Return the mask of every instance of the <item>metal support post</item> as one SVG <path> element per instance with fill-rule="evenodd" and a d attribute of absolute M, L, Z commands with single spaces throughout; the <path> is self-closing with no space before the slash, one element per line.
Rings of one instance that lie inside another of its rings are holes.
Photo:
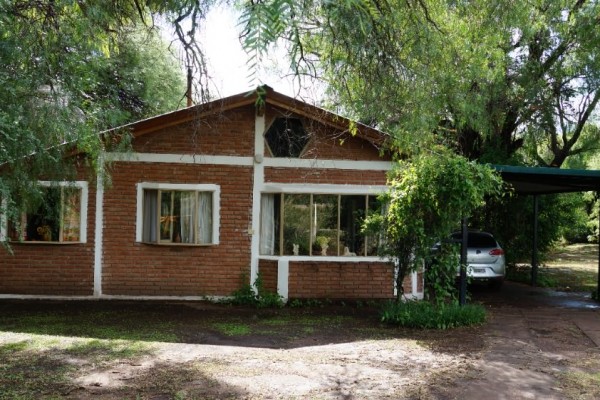
<path fill-rule="evenodd" d="M 468 239 L 467 222 L 467 218 L 463 218 L 461 222 L 461 229 L 462 239 L 461 244 L 460 267 L 460 281 L 459 304 L 462 306 L 466 304 L 467 278 L 467 273 L 466 269 L 467 265 L 467 245 Z"/>

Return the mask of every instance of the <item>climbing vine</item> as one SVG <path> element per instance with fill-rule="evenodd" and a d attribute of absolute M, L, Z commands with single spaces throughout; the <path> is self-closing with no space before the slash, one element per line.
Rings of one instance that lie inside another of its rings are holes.
<path fill-rule="evenodd" d="M 402 283 L 408 273 L 418 270 L 425 264 L 434 269 L 430 273 L 434 279 L 433 295 L 439 302 L 449 296 L 455 275 L 449 266 L 452 262 L 456 266 L 456 256 L 442 240 L 458 228 L 462 217 L 469 215 L 477 208 L 483 205 L 488 198 L 501 196 L 502 190 L 502 179 L 490 166 L 478 164 L 458 155 L 443 147 L 437 147 L 432 150 L 418 154 L 407 161 L 399 161 L 388 177 L 388 191 L 382 197 L 383 203 L 387 205 L 387 210 L 367 219 L 365 226 L 366 231 L 383 233 L 385 239 L 380 249 L 380 255 L 394 260 L 398 268 L 397 280 L 398 300 L 403 296 Z M 432 247 L 437 243 L 441 243 L 442 251 L 436 263 L 432 264 Z"/>

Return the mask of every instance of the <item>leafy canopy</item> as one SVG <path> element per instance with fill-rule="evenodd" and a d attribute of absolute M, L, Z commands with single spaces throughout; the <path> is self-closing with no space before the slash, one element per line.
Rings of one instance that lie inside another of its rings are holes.
<path fill-rule="evenodd" d="M 299 74 L 317 75 L 329 84 L 331 103 L 358 119 L 393 133 L 405 148 L 426 147 L 432 140 L 441 141 L 471 159 L 480 159 L 491 162 L 516 162 L 515 156 L 528 140 L 545 143 L 546 154 L 532 157 L 529 161 L 559 167 L 569 155 L 590 147 L 577 145 L 586 126 L 594 123 L 593 113 L 600 99 L 600 3 L 593 0 L 539 0 L 518 2 L 507 0 L 437 1 L 359 0 L 294 2 L 290 0 L 275 0 L 246 5 L 244 22 L 250 32 L 244 45 L 251 51 L 267 50 L 274 37 L 287 41 L 293 69 Z M 261 19 L 261 24 L 251 24 L 259 15 L 271 17 Z"/>
<path fill-rule="evenodd" d="M 85 162 L 94 168 L 98 152 L 108 144 L 100 141 L 99 131 L 177 108 L 185 90 L 179 66 L 156 31 L 149 27 L 142 29 L 138 21 L 150 15 L 148 11 L 138 11 L 134 2 L 76 2 L 65 0 L 7 1 L 0 3 L 0 94 L 0 196 L 7 203 L 9 217 L 17 216 L 18 210 L 12 199 L 35 197 L 37 179 L 73 179 L 74 167 L 84 163 L 83 159 L 65 156 L 79 150 L 86 152 L 89 156 Z"/>

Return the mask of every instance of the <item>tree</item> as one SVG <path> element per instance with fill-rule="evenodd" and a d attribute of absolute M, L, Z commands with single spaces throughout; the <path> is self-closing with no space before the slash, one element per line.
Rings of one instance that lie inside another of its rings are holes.
<path fill-rule="evenodd" d="M 388 205 L 387 212 L 371 216 L 366 223 L 366 229 L 385 233 L 385 242 L 380 251 L 381 255 L 396 261 L 397 269 L 396 287 L 398 288 L 398 300 L 403 296 L 402 284 L 407 274 L 420 268 L 423 264 L 431 261 L 433 245 L 450 236 L 463 217 L 468 217 L 489 198 L 501 196 L 502 188 L 502 179 L 491 168 L 469 161 L 463 157 L 453 153 L 446 148 L 438 146 L 431 151 L 425 151 L 416 155 L 410 161 L 400 161 L 388 178 L 389 191 L 382 197 L 382 202 Z M 448 260 L 451 253 L 446 251 L 446 246 L 442 246 L 443 254 L 438 254 L 438 268 L 428 270 L 429 281 L 434 283 L 437 300 L 442 301 L 452 296 L 457 264 Z"/>
<path fill-rule="evenodd" d="M 93 167 L 98 153 L 107 143 L 100 141 L 99 131 L 176 108 L 185 92 L 180 68 L 159 37 L 157 30 L 140 22 L 151 16 L 150 6 L 159 11 L 170 11 L 160 2 L 152 3 L 145 9 L 137 9 L 137 2 L 76 2 L 65 0 L 52 0 L 33 1 L 17 0 L 0 2 L 0 64 L 4 67 L 0 71 L 0 96 L 3 100 L 0 106 L 0 197 L 8 207 L 3 211 L 14 218 L 19 210 L 11 201 L 16 197 L 24 199 L 34 196 L 37 188 L 36 181 L 41 177 L 60 180 L 72 178 L 73 166 L 84 160 L 65 156 L 76 150 L 82 150 L 88 154 L 87 162 Z"/>
<path fill-rule="evenodd" d="M 246 46 L 251 50 L 263 49 L 275 37 L 289 39 L 292 65 L 299 74 L 307 73 L 322 76 L 330 86 L 330 93 L 334 103 L 357 118 L 395 133 L 402 145 L 415 144 L 426 147 L 430 141 L 442 141 L 469 158 L 504 163 L 514 157 L 528 139 L 539 141 L 541 135 L 550 145 L 552 157 L 544 159 L 543 164 L 559 167 L 569 155 L 584 148 L 576 145 L 589 122 L 600 97 L 600 31 L 596 28 L 600 22 L 600 3 L 593 0 L 539 0 L 528 2 L 474 0 L 465 2 L 441 1 L 350 0 L 337 2 L 315 1 L 300 3 L 280 0 L 247 5 L 243 20 L 247 27 Z"/>

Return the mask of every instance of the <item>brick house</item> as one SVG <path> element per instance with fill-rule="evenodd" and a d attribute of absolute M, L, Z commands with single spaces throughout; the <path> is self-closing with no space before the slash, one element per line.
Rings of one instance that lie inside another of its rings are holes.
<path fill-rule="evenodd" d="M 390 157 L 380 150 L 386 138 L 384 133 L 267 89 L 263 102 L 257 107 L 256 96 L 241 94 L 129 124 L 132 137 L 131 153 L 103 153 L 101 161 L 110 164 L 110 180 L 88 178 L 83 171 L 76 182 L 39 182 L 47 188 L 45 202 L 36 210 L 24 214 L 19 229 L 0 223 L 0 235 L 11 238 L 13 255 L 0 248 L 0 297 L 41 297 L 156 299 L 198 299 L 226 297 L 241 286 L 243 280 L 254 282 L 259 273 L 265 287 L 287 298 L 369 299 L 394 297 L 394 268 L 375 254 L 378 237 L 366 237 L 359 231 L 363 217 L 378 210 L 377 194 L 385 189 L 386 173 L 392 166 Z M 404 283 L 406 295 L 422 297 L 422 275 L 413 273 Z"/>

